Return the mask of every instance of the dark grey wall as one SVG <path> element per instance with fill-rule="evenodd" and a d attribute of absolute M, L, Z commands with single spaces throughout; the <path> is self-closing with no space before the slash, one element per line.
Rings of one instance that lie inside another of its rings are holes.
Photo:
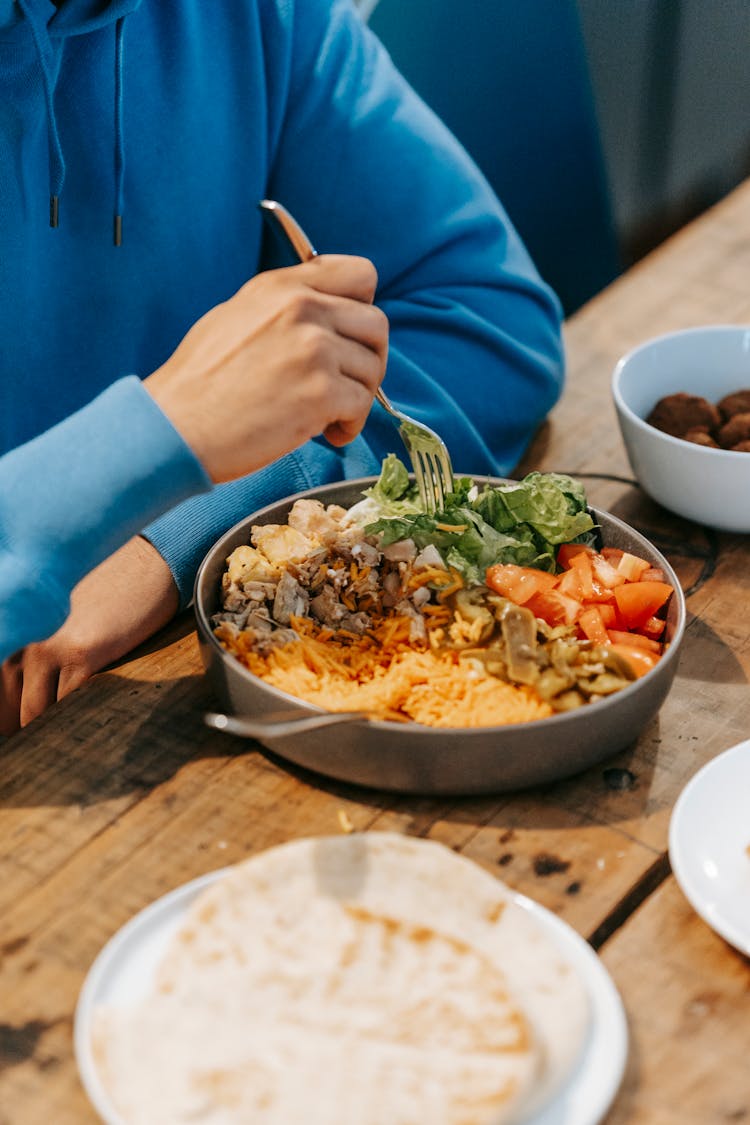
<path fill-rule="evenodd" d="M 589 59 L 617 226 L 633 257 L 726 193 L 750 172 L 750 0 L 577 0 Z"/>

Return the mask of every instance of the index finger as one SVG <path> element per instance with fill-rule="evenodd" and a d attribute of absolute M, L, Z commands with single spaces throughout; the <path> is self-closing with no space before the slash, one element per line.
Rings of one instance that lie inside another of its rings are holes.
<path fill-rule="evenodd" d="M 362 302 L 373 303 L 377 287 L 378 277 L 375 266 L 369 259 L 354 255 L 331 254 L 318 256 L 294 268 L 304 275 L 305 282 L 312 288 L 330 295 L 348 297 Z"/>

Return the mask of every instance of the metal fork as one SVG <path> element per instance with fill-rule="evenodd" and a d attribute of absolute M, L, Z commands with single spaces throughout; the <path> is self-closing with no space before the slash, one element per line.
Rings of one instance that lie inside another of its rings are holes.
<path fill-rule="evenodd" d="M 446 495 L 453 490 L 453 471 L 447 447 L 438 434 L 423 423 L 402 412 L 393 405 L 380 387 L 374 396 L 382 406 L 398 423 L 399 434 L 410 458 L 422 505 L 426 511 L 432 512 L 444 508 Z M 317 256 L 317 252 L 302 229 L 286 208 L 274 200 L 263 200 L 258 204 L 264 215 L 272 221 L 275 227 L 287 240 L 301 261 L 306 261 Z"/>

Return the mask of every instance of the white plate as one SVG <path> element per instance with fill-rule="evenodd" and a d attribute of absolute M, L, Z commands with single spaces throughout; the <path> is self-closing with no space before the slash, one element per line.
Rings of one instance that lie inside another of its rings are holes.
<path fill-rule="evenodd" d="M 714 758 L 697 772 L 684 788 L 676 803 L 670 820 L 669 849 L 672 870 L 687 899 L 700 916 L 727 941 L 750 957 L 750 772 L 750 739 L 738 744 Z"/>
<path fill-rule="evenodd" d="M 151 904 L 127 923 L 104 947 L 87 975 L 77 1003 L 74 1033 L 75 1053 L 84 1088 L 103 1121 L 110 1125 L 126 1125 L 113 1107 L 100 1081 L 92 1049 L 92 1018 L 99 1005 L 131 1004 L 145 997 L 150 990 L 160 957 L 197 894 L 228 870 L 224 868 L 187 883 Z M 592 1015 L 590 1030 L 578 1066 L 557 1097 L 525 1125 L 599 1125 L 619 1088 L 627 1056 L 627 1025 L 619 994 L 597 954 L 573 929 L 555 915 L 524 896 L 514 895 L 516 902 L 536 919 L 583 979 L 588 990 Z"/>

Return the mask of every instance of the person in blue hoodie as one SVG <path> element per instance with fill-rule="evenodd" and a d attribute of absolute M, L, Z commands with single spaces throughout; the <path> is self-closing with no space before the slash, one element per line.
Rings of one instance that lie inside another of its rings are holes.
<path fill-rule="evenodd" d="M 300 269 L 272 271 L 246 284 L 238 294 L 211 311 L 192 328 L 165 365 L 142 381 L 133 375 L 119 379 L 78 412 L 0 458 L 0 661 L 51 633 L 67 619 L 71 589 L 93 567 L 154 518 L 188 497 L 263 467 L 322 432 L 333 446 L 345 445 L 360 433 L 385 370 L 388 326 L 383 313 L 372 304 L 377 278 L 371 263 L 359 258 L 327 255 Z M 300 356 L 295 368 L 279 377 L 285 351 L 291 348 Z M 258 286 L 266 288 L 263 301 L 258 301 Z M 117 424 L 117 441 L 112 441 L 112 422 Z"/>
<path fill-rule="evenodd" d="M 375 264 L 379 279 L 376 302 L 389 321 L 390 342 L 385 384 L 390 399 L 443 434 L 459 472 L 509 474 L 562 389 L 563 372 L 559 303 L 539 277 L 500 203 L 460 146 L 402 79 L 349 0 L 242 0 L 208 4 L 189 0 L 0 0 L 0 452 L 28 441 L 74 412 L 123 375 L 147 376 L 159 368 L 193 323 L 259 273 L 283 264 L 255 206 L 261 198 L 278 198 L 296 216 L 321 252 L 364 256 Z M 376 406 L 359 438 L 338 449 L 319 436 L 258 471 L 177 505 L 99 565 L 74 591 L 71 615 L 54 637 L 28 647 L 1 666 L 0 729 L 14 729 L 156 631 L 190 600 L 195 570 L 208 547 L 226 528 L 263 504 L 319 483 L 377 472 L 382 458 L 399 445 L 391 420 Z M 118 418 L 112 417 L 112 441 L 118 440 Z"/>

